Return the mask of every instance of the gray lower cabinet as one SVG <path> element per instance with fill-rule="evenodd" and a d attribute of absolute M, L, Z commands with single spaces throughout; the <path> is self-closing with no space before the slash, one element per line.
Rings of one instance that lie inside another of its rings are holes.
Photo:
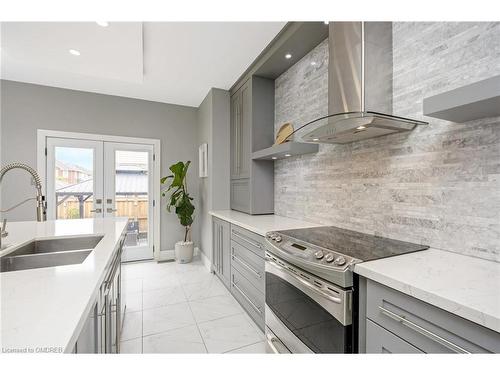
<path fill-rule="evenodd" d="M 367 334 L 366 349 L 367 353 L 376 353 L 383 354 L 398 353 L 400 354 L 423 353 L 422 351 L 395 335 L 370 320 L 367 320 L 366 327 L 366 336 Z"/>
<path fill-rule="evenodd" d="M 212 225 L 213 243 L 212 265 L 214 271 L 228 288 L 230 288 L 231 269 L 230 262 L 230 224 L 223 220 L 213 217 Z"/>
<path fill-rule="evenodd" d="M 254 321 L 259 326 L 261 330 L 264 330 L 265 321 L 264 320 L 264 314 L 265 298 L 263 293 L 252 285 L 238 270 L 239 269 L 233 267 L 231 271 L 231 293 Z"/>
<path fill-rule="evenodd" d="M 88 316 L 78 338 L 74 349 L 74 353 L 81 354 L 79 353 L 88 354 L 94 354 L 99 352 L 97 339 L 98 335 L 98 305 L 96 301 Z"/>
<path fill-rule="evenodd" d="M 264 237 L 235 225 L 231 224 L 231 292 L 259 327 L 264 331 L 265 323 L 264 309 L 265 305 L 265 265 L 264 256 L 265 252 L 264 241 Z"/>
<path fill-rule="evenodd" d="M 231 293 L 257 325 L 264 331 L 265 282 L 264 237 L 213 216 L 213 243 L 212 266 L 214 271 L 224 283 Z"/>
<path fill-rule="evenodd" d="M 399 353 L 406 353 L 416 350 L 426 353 L 500 353 L 500 334 L 434 306 L 371 280 L 367 280 L 366 285 L 366 353 L 390 352 Z"/>
<path fill-rule="evenodd" d="M 121 236 L 119 248 L 111 261 L 106 273 L 105 279 L 99 289 L 99 294 L 90 311 L 86 318 L 73 349 L 73 353 L 120 353 L 120 338 L 122 326 L 122 322 L 121 277 L 121 263 L 122 249 L 125 238 L 125 234 Z"/>

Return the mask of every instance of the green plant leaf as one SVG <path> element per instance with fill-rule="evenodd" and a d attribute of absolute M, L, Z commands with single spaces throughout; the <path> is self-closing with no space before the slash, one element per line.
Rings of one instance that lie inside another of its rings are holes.
<path fill-rule="evenodd" d="M 173 176 L 175 175 L 171 175 L 163 177 L 162 177 L 160 181 L 161 184 L 165 184 L 167 180 L 167 179 L 175 177 Z"/>
<path fill-rule="evenodd" d="M 191 202 L 194 199 L 188 195 L 186 184 L 186 178 L 191 161 L 185 162 L 187 163 L 179 162 L 170 166 L 169 169 L 174 174 L 161 178 L 160 182 L 164 184 L 168 182 L 171 184 L 166 189 L 162 191 L 162 196 L 168 197 L 167 206 L 167 211 L 171 212 L 172 208 L 175 208 L 175 212 L 177 215 L 182 226 L 186 227 L 186 234 L 187 236 L 188 229 L 193 222 L 193 215 L 195 208 Z"/>

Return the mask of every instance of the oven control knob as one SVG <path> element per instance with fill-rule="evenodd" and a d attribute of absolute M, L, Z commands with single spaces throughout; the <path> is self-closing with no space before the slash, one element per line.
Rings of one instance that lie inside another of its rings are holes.
<path fill-rule="evenodd" d="M 319 260 L 320 259 L 322 259 L 324 255 L 323 251 L 319 250 L 314 253 L 315 258 Z"/>
<path fill-rule="evenodd" d="M 346 263 L 346 259 L 344 257 L 340 256 L 338 257 L 334 260 L 334 264 L 338 266 L 342 266 L 343 265 Z"/>
<path fill-rule="evenodd" d="M 325 256 L 325 260 L 329 263 L 331 263 L 334 259 L 334 258 L 333 254 L 330 253 Z"/>
<path fill-rule="evenodd" d="M 271 240 L 275 240 L 276 236 L 276 234 L 272 233 L 270 236 Z"/>
<path fill-rule="evenodd" d="M 275 239 L 275 241 L 279 243 L 280 241 L 281 243 L 282 239 L 280 236 L 276 236 Z"/>

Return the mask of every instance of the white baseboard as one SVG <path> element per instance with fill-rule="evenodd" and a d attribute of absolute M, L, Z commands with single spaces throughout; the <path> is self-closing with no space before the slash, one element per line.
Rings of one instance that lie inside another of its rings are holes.
<path fill-rule="evenodd" d="M 204 252 L 203 252 L 198 249 L 199 255 L 200 253 L 201 260 L 203 264 L 207 269 L 210 273 L 212 270 L 212 265 L 210 259 L 206 256 Z"/>
<path fill-rule="evenodd" d="M 209 258 L 197 247 L 195 247 L 194 250 L 194 255 L 195 257 L 199 255 L 203 264 L 207 269 L 210 273 L 211 271 L 211 262 Z M 164 261 L 175 260 L 175 250 L 162 250 L 159 254 L 159 258 L 155 260 L 159 262 Z"/>
<path fill-rule="evenodd" d="M 158 259 L 154 259 L 159 262 L 162 261 L 175 260 L 175 251 L 173 250 L 163 250 L 159 252 L 159 256 Z"/>

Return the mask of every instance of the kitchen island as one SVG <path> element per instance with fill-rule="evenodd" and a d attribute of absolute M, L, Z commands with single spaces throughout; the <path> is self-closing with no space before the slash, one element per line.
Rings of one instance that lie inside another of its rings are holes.
<path fill-rule="evenodd" d="M 41 222 L 19 222 L 9 223 L 9 235 L 5 242 L 8 246 L 0 252 L 0 256 L 7 256 L 20 247 L 34 240 L 88 236 L 102 236 L 102 238 L 82 263 L 52 267 L 30 269 L 0 273 L 1 309 L 0 344 L 2 348 L 2 353 L 73 352 L 79 336 L 94 308 L 101 292 L 101 287 L 121 246 L 127 223 L 127 218 L 102 218 L 92 219 L 61 220 Z"/>

